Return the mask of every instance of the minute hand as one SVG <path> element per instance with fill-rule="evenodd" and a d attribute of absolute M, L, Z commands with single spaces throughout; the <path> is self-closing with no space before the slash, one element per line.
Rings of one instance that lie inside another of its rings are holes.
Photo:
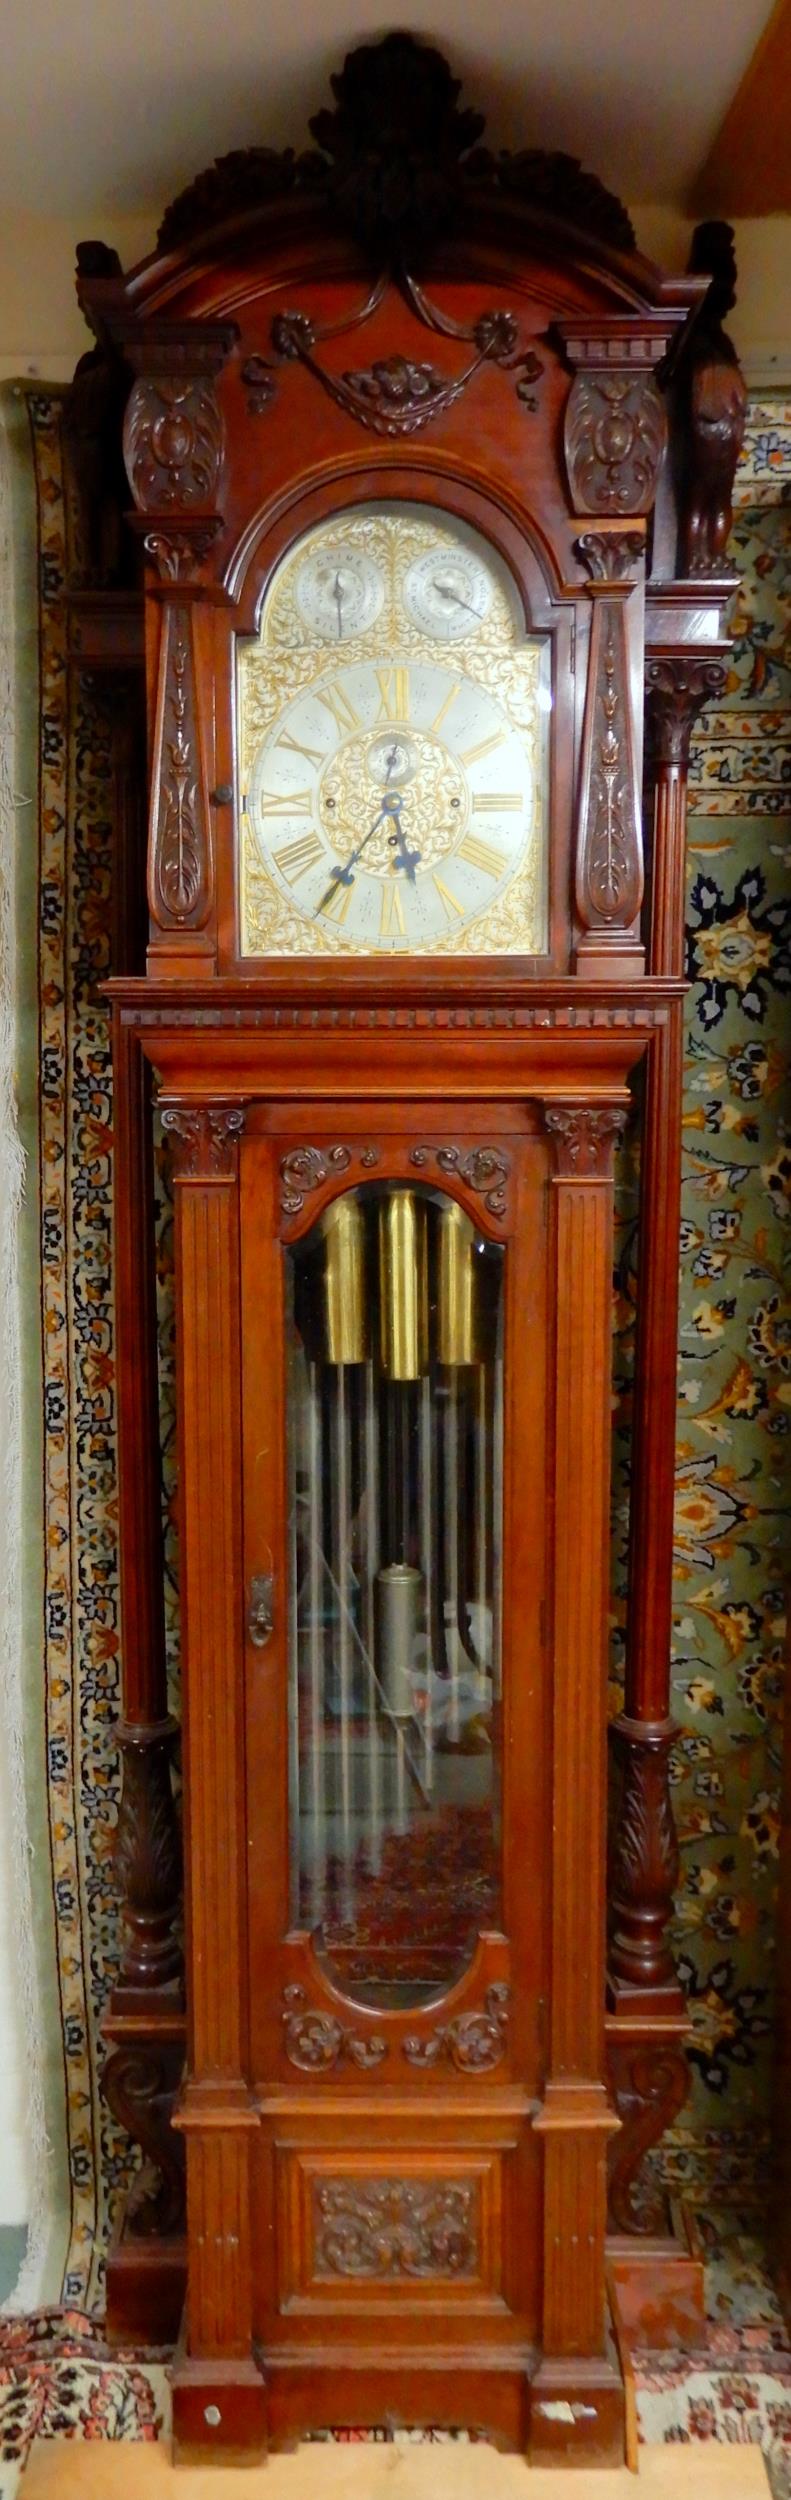
<path fill-rule="evenodd" d="M 340 885 L 351 885 L 353 878 L 353 871 L 368 843 L 381 824 L 395 813 L 397 822 L 400 803 L 393 800 L 383 806 L 358 844 L 352 851 L 344 864 L 336 868 L 329 886 L 318 906 L 319 911 L 324 909 Z"/>

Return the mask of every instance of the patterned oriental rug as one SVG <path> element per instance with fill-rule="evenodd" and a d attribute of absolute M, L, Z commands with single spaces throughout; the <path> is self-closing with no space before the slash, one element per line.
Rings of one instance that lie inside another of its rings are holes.
<path fill-rule="evenodd" d="M 791 2500 L 791 2346 L 754 2231 L 732 2216 L 727 2225 L 707 2226 L 707 2342 L 695 2356 L 668 2353 L 635 2355 L 639 2433 L 645 2444 L 720 2442 L 761 2446 L 775 2500 Z M 108 2350 L 97 2321 L 79 2310 L 45 2310 L 26 2320 L 0 2322 L 0 2500 L 13 2500 L 31 2444 L 39 2439 L 152 2440 L 168 2437 L 170 2413 L 165 2357 Z M 351 2428 L 316 2435 L 338 2441 L 432 2441 L 474 2438 L 476 2434 L 430 2430 L 364 2432 Z"/>
<path fill-rule="evenodd" d="M 15 2305 L 38 2313 L 32 2325 L 5 2325 L 4 2365 L 23 2438 L 36 2407 L 154 2432 L 161 2398 L 155 2373 L 104 2354 L 98 2325 L 107 2230 L 135 2159 L 101 2098 L 99 2023 L 118 1960 L 118 1910 L 112 1854 L 120 1784 L 115 1730 L 120 1708 L 112 1291 L 112 1089 L 102 982 L 110 969 L 110 751 L 101 690 L 67 673 L 65 592 L 81 563 L 57 391 L 22 384 L 0 390 L 0 890 L 0 956 L 16 968 L 16 1020 L 0 1026 L 0 1166 L 16 1175 L 18 1146 L 8 1118 L 9 1068 L 15 1066 L 26 1190 L 11 1189 L 20 1279 L 19 1378 L 1 1382 L 10 1531 L 4 1665 L 15 1827 L 15 1934 L 35 2190 L 30 2255 Z M 791 404 L 771 398 L 752 405 L 739 483 L 733 553 L 742 572 L 728 689 L 696 740 L 690 848 L 687 1041 L 678 1457 L 675 1715 L 681 1725 L 675 1784 L 684 1870 L 677 1938 L 693 2013 L 693 2095 L 668 2151 L 672 2185 L 695 2188 L 706 2210 L 750 2190 L 767 2123 L 783 1614 L 782 1553 L 791 1507 L 788 1461 L 791 1331 L 782 1273 L 791 1197 L 788 995 L 791 984 L 791 674 L 788 595 L 791 576 Z M 623 1166 L 616 1303 L 619 1410 L 614 1522 L 616 1597 L 614 1699 L 622 1644 L 630 1351 L 634 1306 L 634 1202 Z M 172 1414 L 167 1355 L 171 1322 L 167 1222 L 162 1214 L 163 1495 L 172 1551 Z M 18 1306 L 0 1235 L 0 1297 L 11 1340 Z M 642 2401 L 660 2411 L 671 2395 L 663 2365 Z M 717 2361 L 718 2419 L 750 2423 L 724 2395 Z M 776 2408 L 786 2403 L 778 2353 L 770 2377 Z M 746 2350 L 738 2341 L 728 2366 L 736 2386 Z"/>

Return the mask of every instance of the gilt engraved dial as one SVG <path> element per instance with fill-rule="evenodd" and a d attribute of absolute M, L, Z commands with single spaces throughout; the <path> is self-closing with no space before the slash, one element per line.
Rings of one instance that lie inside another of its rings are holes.
<path fill-rule="evenodd" d="M 546 945 L 546 718 L 549 700 L 546 644 L 526 634 L 509 578 L 481 539 L 445 515 L 408 506 L 364 507 L 314 531 L 275 576 L 258 641 L 240 646 L 237 754 L 240 799 L 242 944 L 247 955 L 537 953 Z"/>

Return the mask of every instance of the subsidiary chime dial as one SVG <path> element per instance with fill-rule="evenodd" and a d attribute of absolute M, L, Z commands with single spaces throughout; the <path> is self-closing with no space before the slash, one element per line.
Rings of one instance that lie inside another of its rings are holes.
<path fill-rule="evenodd" d="M 276 576 L 260 643 L 244 646 L 240 668 L 238 740 L 243 796 L 242 939 L 247 953 L 536 951 L 541 940 L 545 652 L 537 638 L 526 639 L 505 570 L 477 537 L 446 517 L 393 505 L 365 510 L 315 531 Z"/>

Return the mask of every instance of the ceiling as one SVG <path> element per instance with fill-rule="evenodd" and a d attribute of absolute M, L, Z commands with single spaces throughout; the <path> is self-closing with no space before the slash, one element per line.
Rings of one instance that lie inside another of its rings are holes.
<path fill-rule="evenodd" d="M 225 149 L 259 143 L 305 142 L 308 115 L 327 100 L 328 78 L 350 44 L 404 22 L 447 52 L 470 100 L 486 111 L 490 142 L 566 148 L 581 157 L 626 200 L 685 204 L 772 13 L 771 0 L 608 0 L 591 8 L 591 0 L 502 0 L 489 16 L 475 0 L 409 0 L 405 22 L 380 0 L 330 0 L 267 0 L 142 0 L 25 0 L 6 21 L 0 89 L 0 210 L 73 219 L 75 232 L 100 232 L 102 218 L 156 214 L 189 178 Z"/>

